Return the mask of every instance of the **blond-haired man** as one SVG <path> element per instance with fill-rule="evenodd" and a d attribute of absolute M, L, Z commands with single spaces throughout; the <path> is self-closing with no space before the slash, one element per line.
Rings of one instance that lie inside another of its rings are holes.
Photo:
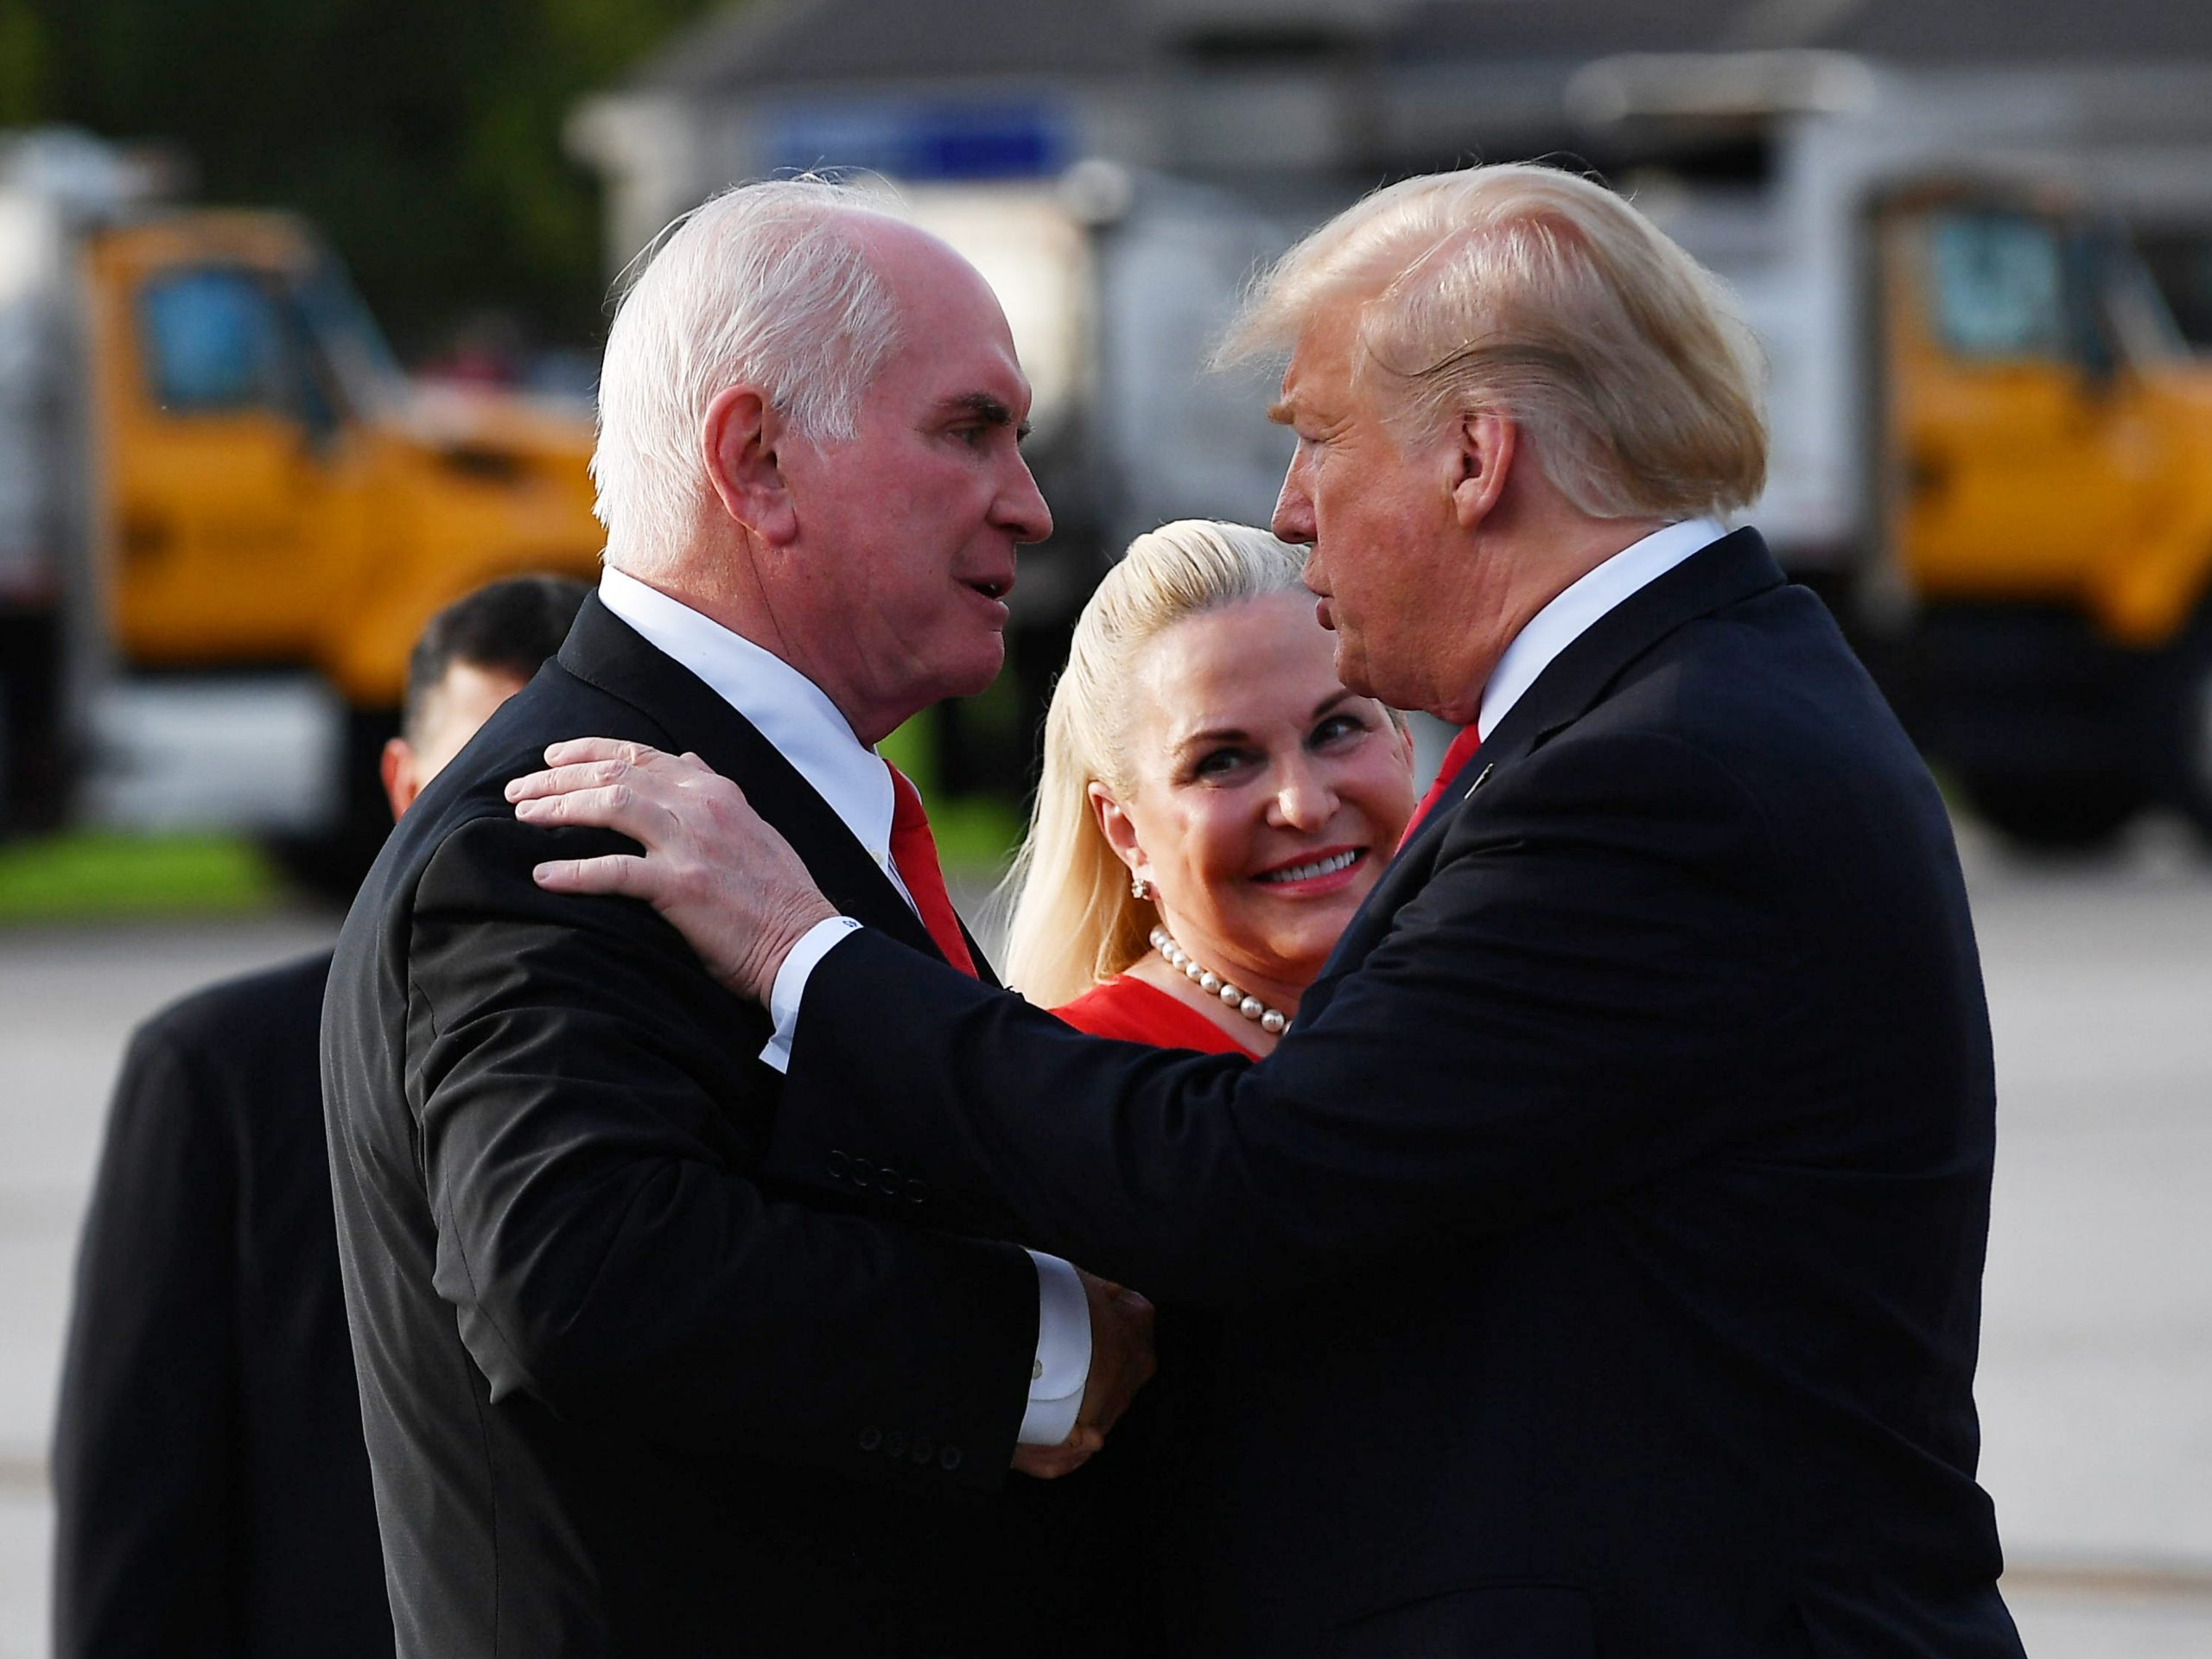
<path fill-rule="evenodd" d="M 1027 1235 L 1157 1295 L 1227 1308 L 1223 1372 L 1249 1385 L 1217 1450 L 1194 1645 L 1211 1654 L 1684 1659 L 1878 1654 L 2016 1659 L 1971 1397 L 1992 1149 L 1993 1072 L 1978 960 L 1948 819 L 1925 770 L 1816 600 L 1785 582 L 1755 533 L 1717 523 L 1760 489 L 1764 453 L 1751 338 L 1719 287 L 1624 202 L 1592 182 L 1541 168 L 1499 167 L 1405 181 L 1317 231 L 1262 286 L 1230 349 L 1289 348 L 1276 416 L 1298 438 L 1274 527 L 1301 543 L 1347 684 L 1470 725 L 1436 798 L 1265 1062 L 1186 1061 L 1087 1039 L 829 919 L 775 847 L 715 835 L 667 857 L 641 817 L 684 788 L 728 796 L 683 763 L 579 752 L 587 769 L 526 785 L 535 817 L 631 826 L 649 852 L 548 872 L 555 886 L 618 887 L 653 899 L 730 982 L 785 1011 L 795 1029 L 780 1134 L 795 1167 L 828 1141 L 1005 1202 Z"/>

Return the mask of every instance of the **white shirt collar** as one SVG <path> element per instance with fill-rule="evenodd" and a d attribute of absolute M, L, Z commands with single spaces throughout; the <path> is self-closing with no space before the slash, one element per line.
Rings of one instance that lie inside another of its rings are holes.
<path fill-rule="evenodd" d="M 1642 538 L 1594 568 L 1556 596 L 1533 617 L 1507 646 L 1484 689 L 1478 713 L 1478 731 L 1484 741 L 1551 662 L 1597 621 L 1627 598 L 1728 532 L 1716 519 L 1700 518 L 1672 524 Z"/>
<path fill-rule="evenodd" d="M 760 731 L 826 803 L 880 866 L 891 872 L 890 838 L 894 802 L 889 772 L 883 760 L 858 741 L 846 719 L 821 690 L 799 671 L 761 646 L 620 570 L 609 567 L 603 569 L 598 593 L 606 607 L 657 648 L 698 677 Z"/>

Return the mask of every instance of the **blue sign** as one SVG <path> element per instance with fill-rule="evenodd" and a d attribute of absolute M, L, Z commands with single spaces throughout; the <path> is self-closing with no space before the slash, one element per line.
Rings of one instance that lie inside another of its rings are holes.
<path fill-rule="evenodd" d="M 866 169 L 913 182 L 1031 179 L 1057 176 L 1080 154 L 1066 113 L 1041 103 L 1021 101 L 956 102 L 899 102 L 790 104 L 764 111 L 760 153 L 766 170 Z"/>

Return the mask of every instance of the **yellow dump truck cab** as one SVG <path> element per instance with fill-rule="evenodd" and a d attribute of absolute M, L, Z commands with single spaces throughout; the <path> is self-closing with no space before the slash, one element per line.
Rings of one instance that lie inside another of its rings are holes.
<path fill-rule="evenodd" d="M 1923 745 L 1995 823 L 2017 837 L 2050 845 L 2087 844 L 2110 834 L 2151 799 L 2171 800 L 2209 829 L 2212 823 L 2212 366 L 2187 353 L 2147 276 L 2119 232 L 2036 194 L 1949 186 L 1918 188 L 1882 202 L 1876 214 L 1879 411 L 1876 468 L 1891 588 L 1909 599 L 1906 705 Z"/>
<path fill-rule="evenodd" d="M 298 221 L 280 214 L 188 210 L 99 230 L 84 245 L 93 558 L 110 652 L 123 672 L 181 679 L 194 674 L 302 671 L 334 690 L 347 714 L 337 753 L 337 817 L 353 843 L 342 868 L 380 828 L 372 755 L 394 724 L 412 639 L 434 610 L 487 579 L 530 569 L 591 574 L 601 546 L 587 471 L 593 435 L 587 410 L 501 394 L 420 390 L 400 373 L 339 266 Z"/>
<path fill-rule="evenodd" d="M 589 570 L 601 544 L 590 511 L 588 419 L 538 411 L 509 397 L 420 394 L 399 373 L 340 270 L 296 222 L 281 215 L 190 212 L 103 232 L 90 242 L 94 428 L 105 522 L 104 569 L 115 650 L 130 666 L 168 669 L 294 664 L 318 668 L 356 708 L 396 706 L 414 632 L 434 609 L 491 576 L 527 569 Z"/>

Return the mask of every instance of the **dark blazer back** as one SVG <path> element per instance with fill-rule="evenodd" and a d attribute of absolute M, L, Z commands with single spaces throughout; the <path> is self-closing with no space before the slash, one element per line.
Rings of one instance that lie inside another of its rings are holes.
<path fill-rule="evenodd" d="M 165 1659 L 188 1652 L 276 1659 L 308 1653 L 351 1659 L 391 1655 L 391 1636 L 331 1221 L 316 1040 L 329 959 L 320 955 L 208 987 L 161 1011 L 135 1033 L 119 1077 L 80 1249 L 52 1463 L 56 1509 L 54 1644 L 59 1659 Z"/>

